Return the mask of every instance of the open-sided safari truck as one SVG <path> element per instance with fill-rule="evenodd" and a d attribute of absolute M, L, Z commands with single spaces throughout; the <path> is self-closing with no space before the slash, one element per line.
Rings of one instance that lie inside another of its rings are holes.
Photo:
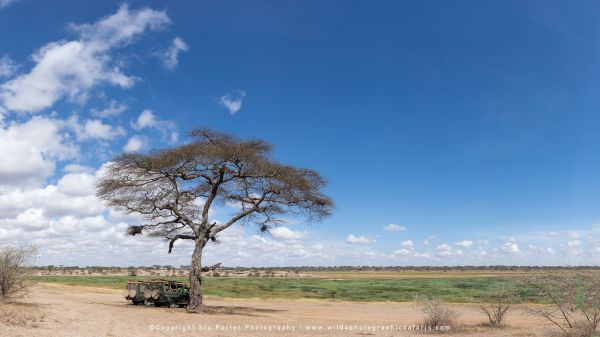
<path fill-rule="evenodd" d="M 138 281 L 128 281 L 124 293 L 126 299 L 131 300 L 134 305 L 143 303 L 158 306 L 166 305 L 183 307 L 189 305 L 189 287 L 182 282 L 169 280 L 154 279 L 156 280 Z"/>

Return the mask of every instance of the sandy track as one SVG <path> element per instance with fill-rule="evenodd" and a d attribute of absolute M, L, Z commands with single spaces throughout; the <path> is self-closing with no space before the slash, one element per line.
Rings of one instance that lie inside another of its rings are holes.
<path fill-rule="evenodd" d="M 408 303 L 357 303 L 314 301 L 242 300 L 208 298 L 206 302 L 212 308 L 209 314 L 187 314 L 184 309 L 133 306 L 123 299 L 120 291 L 94 288 L 42 284 L 31 291 L 36 295 L 28 298 L 29 308 L 44 315 L 42 322 L 30 327 L 0 322 L 0 336 L 36 336 L 45 337 L 72 336 L 76 337 L 95 336 L 110 336 L 114 337 L 129 336 L 420 336 L 424 334 L 407 331 L 388 331 L 347 330 L 351 325 L 371 329 L 379 326 L 394 326 L 401 329 L 419 322 L 422 316 L 418 309 Z M 509 328 L 498 330 L 476 327 L 484 318 L 475 305 L 456 305 L 461 321 L 467 325 L 467 331 L 460 333 L 453 333 L 452 336 L 544 336 L 549 330 L 548 326 L 527 316 L 518 308 L 508 316 Z"/>

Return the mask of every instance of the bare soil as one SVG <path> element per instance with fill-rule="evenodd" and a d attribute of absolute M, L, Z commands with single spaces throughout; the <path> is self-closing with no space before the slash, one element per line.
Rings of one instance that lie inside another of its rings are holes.
<path fill-rule="evenodd" d="M 49 284 L 39 284 L 31 290 L 31 295 L 19 304 L 0 305 L 0 336 L 34 336 L 47 337 L 70 336 L 76 337 L 97 336 L 332 336 L 422 336 L 431 334 L 406 330 L 413 329 L 423 318 L 421 312 L 411 303 L 355 303 L 328 301 L 249 300 L 206 298 L 209 313 L 189 314 L 183 309 L 174 308 L 134 306 L 123 299 L 119 290 Z M 465 325 L 463 331 L 452 331 L 433 335 L 464 336 L 547 336 L 554 329 L 544 322 L 526 315 L 523 307 L 517 307 L 508 314 L 508 327 L 501 329 L 492 329 L 480 325 L 485 318 L 476 305 L 452 305 L 460 314 L 459 320 Z"/>

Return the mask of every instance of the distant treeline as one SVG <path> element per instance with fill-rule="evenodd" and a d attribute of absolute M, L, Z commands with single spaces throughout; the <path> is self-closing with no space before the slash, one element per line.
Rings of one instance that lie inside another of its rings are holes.
<path fill-rule="evenodd" d="M 303 272 L 337 272 L 360 271 L 396 271 L 409 272 L 413 271 L 417 272 L 430 271 L 444 272 L 457 271 L 525 271 L 554 270 L 593 270 L 600 269 L 600 266 L 521 266 L 494 265 L 490 266 L 301 266 L 279 267 L 233 267 L 221 266 L 219 270 L 242 271 L 258 270 L 265 271 L 280 271 Z M 83 267 L 77 266 L 49 265 L 47 266 L 38 266 L 30 267 L 31 269 L 40 271 L 57 270 L 109 270 L 113 272 L 125 271 L 133 269 L 158 270 L 166 270 L 189 269 L 189 266 L 183 265 L 177 267 L 169 265 L 135 266 L 122 267 L 116 266 L 87 266 Z"/>

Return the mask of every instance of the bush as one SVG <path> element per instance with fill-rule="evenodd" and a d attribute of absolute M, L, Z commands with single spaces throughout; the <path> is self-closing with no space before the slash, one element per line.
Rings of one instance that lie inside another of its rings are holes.
<path fill-rule="evenodd" d="M 481 305 L 481 310 L 487 315 L 490 326 L 499 328 L 504 326 L 504 317 L 510 308 L 511 305 L 516 301 L 517 297 L 515 291 L 504 287 L 497 289 L 484 298 L 485 303 Z"/>
<path fill-rule="evenodd" d="M 36 259 L 37 255 L 37 248 L 34 246 L 24 248 L 20 247 L 6 247 L 0 250 L 0 302 L 1 302 L 20 297 L 31 284 L 28 278 L 29 272 L 26 268 L 28 264 Z"/>
<path fill-rule="evenodd" d="M 447 327 L 454 329 L 458 328 L 459 326 L 457 322 L 458 315 L 456 311 L 451 308 L 441 300 L 436 298 L 429 298 L 425 296 L 416 296 L 415 301 L 425 315 L 423 322 L 421 324 L 429 329 L 437 330 L 438 328 Z"/>
<path fill-rule="evenodd" d="M 561 336 L 576 337 L 590 337 L 598 335 L 597 330 L 600 324 L 600 276 L 596 274 L 575 274 L 571 272 L 556 272 L 554 273 L 540 273 L 532 275 L 525 279 L 525 283 L 532 288 L 536 289 L 541 300 L 545 304 L 529 310 L 531 314 L 539 316 L 560 329 Z"/>

